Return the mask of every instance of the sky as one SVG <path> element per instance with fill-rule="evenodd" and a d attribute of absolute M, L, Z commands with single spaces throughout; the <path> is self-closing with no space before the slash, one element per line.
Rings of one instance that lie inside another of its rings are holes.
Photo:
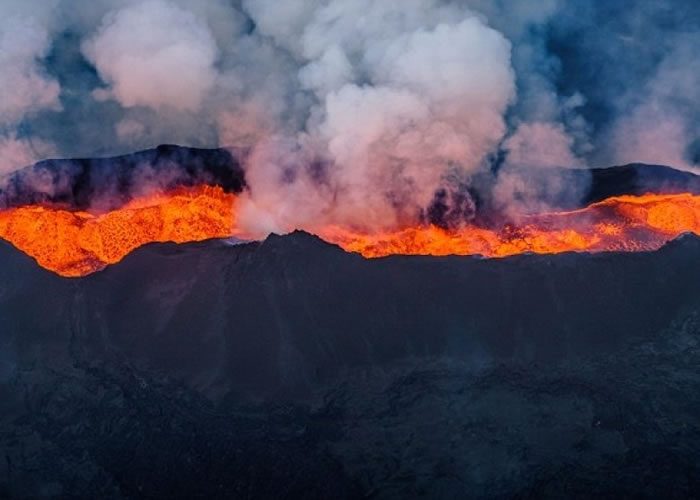
<path fill-rule="evenodd" d="M 246 174 L 251 187 L 251 217 L 270 230 L 292 223 L 298 225 L 327 212 L 332 221 L 373 226 L 392 225 L 429 203 L 439 185 L 468 182 L 477 173 L 556 167 L 583 167 L 645 162 L 695 170 L 700 162 L 700 65 L 696 54 L 700 46 L 700 2 L 689 0 L 614 2 L 602 0 L 406 0 L 200 0 L 2 0 L 0 14 L 0 174 L 49 157 L 105 156 L 130 152 L 166 143 L 191 146 L 247 148 L 251 153 Z M 506 199 L 525 182 L 522 177 L 503 174 L 500 191 Z"/>

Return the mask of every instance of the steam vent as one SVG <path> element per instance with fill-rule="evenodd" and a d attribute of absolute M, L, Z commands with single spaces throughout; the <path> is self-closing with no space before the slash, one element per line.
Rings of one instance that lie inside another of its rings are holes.
<path fill-rule="evenodd" d="M 231 0 L 106 0 L 77 7 L 66 0 L 0 2 L 0 392 L 0 499 L 322 499 L 699 498 L 700 486 L 700 73 L 695 62 L 700 40 L 700 3 L 689 0 L 651 0 L 633 9 L 601 0 L 499 1 Z"/>

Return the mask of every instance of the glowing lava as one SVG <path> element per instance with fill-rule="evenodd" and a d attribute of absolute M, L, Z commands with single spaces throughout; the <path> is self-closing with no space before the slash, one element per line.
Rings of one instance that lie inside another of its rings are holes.
<path fill-rule="evenodd" d="M 495 228 L 469 226 L 448 230 L 433 226 L 418 226 L 399 229 L 393 232 L 369 234 L 333 226 L 313 231 L 322 238 L 366 257 L 379 257 L 394 254 L 445 255 L 482 255 L 488 257 L 502 257 L 526 252 L 555 253 L 570 251 L 634 251 L 655 249 L 684 232 L 700 233 L 700 195 L 686 194 L 661 195 L 647 194 L 640 196 L 624 196 L 614 197 L 575 211 L 537 214 L 521 218 L 518 222 Z M 240 233 L 236 225 L 236 196 L 225 192 L 220 187 L 198 186 L 135 200 L 114 211 L 98 214 L 40 206 L 27 206 L 0 211 L 0 236 L 37 260 L 40 265 L 63 276 L 84 276 L 117 262 L 134 249 L 147 243 L 170 241 L 180 243 L 233 236 Z"/>
<path fill-rule="evenodd" d="M 201 186 L 194 188 L 182 188 L 166 194 L 155 195 L 135 200 L 116 210 L 99 215 L 39 206 L 27 206 L 0 211 L 0 236 L 27 254 L 35 258 L 40 265 L 63 276 L 73 277 L 87 275 L 119 261 L 134 249 L 147 243 L 170 241 L 180 243 L 230 236 L 234 233 L 235 218 L 234 207 L 235 195 L 226 193 L 220 187 Z"/>
<path fill-rule="evenodd" d="M 700 196 L 688 194 L 663 195 L 648 194 L 640 196 L 625 196 L 613 197 L 576 211 L 547 213 L 523 217 L 517 225 L 506 225 L 498 230 L 472 226 L 467 226 L 451 231 L 434 226 L 412 227 L 393 232 L 368 235 L 333 227 L 318 232 L 321 237 L 350 251 L 361 253 L 364 257 L 378 257 L 396 254 L 429 255 L 466 255 L 477 254 L 489 257 L 503 257 L 526 252 L 545 254 L 573 251 L 635 251 L 656 249 L 685 231 L 700 234 Z"/>

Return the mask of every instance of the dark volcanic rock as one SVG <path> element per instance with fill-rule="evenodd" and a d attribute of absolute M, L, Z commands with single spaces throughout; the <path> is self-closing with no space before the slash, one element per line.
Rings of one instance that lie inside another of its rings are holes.
<path fill-rule="evenodd" d="M 457 257 L 432 258 L 399 256 L 370 260 L 345 252 L 306 233 L 298 232 L 282 237 L 273 235 L 263 242 L 233 247 L 217 242 L 188 245 L 152 245 L 127 257 L 121 264 L 74 283 L 82 299 L 73 306 L 80 319 L 82 344 L 90 353 L 109 350 L 184 377 L 206 393 L 233 393 L 254 399 L 305 395 L 348 369 L 364 366 L 377 366 L 412 357 L 451 357 L 479 367 L 500 361 L 556 363 L 609 351 L 632 338 L 648 339 L 680 315 L 694 309 L 700 296 L 700 268 L 695 264 L 700 253 L 699 239 L 690 235 L 654 253 L 618 254 L 567 254 L 556 256 L 527 255 L 504 259 Z"/>
<path fill-rule="evenodd" d="M 191 186 L 203 183 L 219 185 L 229 192 L 240 192 L 245 186 L 244 174 L 240 162 L 245 155 L 244 151 L 236 151 L 236 156 L 228 149 L 201 149 L 167 145 L 162 145 L 153 149 L 122 156 L 107 158 L 46 160 L 29 167 L 19 170 L 0 180 L 0 208 L 4 208 L 39 203 L 59 204 L 83 210 L 94 207 L 106 210 L 116 208 L 138 195 L 148 194 L 148 190 L 155 188 L 168 189 L 180 186 Z"/>
<path fill-rule="evenodd" d="M 246 187 L 244 165 L 248 155 L 248 150 L 228 148 L 204 149 L 167 145 L 152 149 L 110 158 L 57 159 L 45 160 L 0 178 L 0 209 L 36 203 L 53 204 L 80 209 L 109 210 L 120 206 L 134 197 L 146 194 L 153 189 L 162 189 L 206 183 L 219 185 L 229 192 L 239 192 Z M 499 171 L 497 175 L 512 174 L 527 186 L 525 196 L 559 209 L 575 209 L 612 196 L 629 194 L 638 195 L 650 192 L 674 193 L 687 192 L 700 194 L 700 176 L 661 165 L 631 164 L 606 168 L 578 169 L 529 168 L 525 170 Z M 495 172 L 485 172 L 466 181 L 449 178 L 436 192 L 433 201 L 418 214 L 423 220 L 446 227 L 466 221 L 488 222 L 498 218 L 500 206 L 493 198 Z M 314 163 L 311 168 L 320 184 L 326 183 L 323 163 Z"/>
<path fill-rule="evenodd" d="M 7 244 L 0 244 L 0 397 L 0 497 L 215 498 L 350 498 L 560 497 L 693 497 L 700 486 L 697 463 L 700 458 L 700 265 L 700 239 L 687 234 L 654 253 L 527 255 L 505 259 L 400 257 L 366 260 L 300 232 L 240 246 L 214 241 L 186 245 L 158 244 L 146 246 L 103 272 L 78 280 L 63 279 L 43 270 Z"/>
<path fill-rule="evenodd" d="M 499 211 L 506 200 L 522 210 L 535 212 L 544 208 L 556 210 L 570 210 L 584 207 L 613 196 L 653 193 L 673 194 L 686 193 L 700 194 L 700 176 L 691 173 L 660 165 L 628 164 L 629 165 L 590 169 L 580 168 L 575 169 L 553 168 L 502 169 L 497 172 L 498 179 L 491 173 L 478 175 L 473 178 L 469 193 L 470 197 L 477 202 L 477 222 L 488 223 L 494 218 L 498 220 Z M 498 183 L 498 187 L 494 189 L 494 183 Z"/>
<path fill-rule="evenodd" d="M 591 188 L 583 202 L 588 203 L 599 201 L 609 197 L 627 194 L 634 195 L 640 195 L 651 192 L 666 193 L 675 193 L 690 192 L 696 194 L 700 193 L 700 177 L 690 172 L 679 171 L 665 166 L 640 164 L 628 164 L 630 165 L 591 169 Z"/>

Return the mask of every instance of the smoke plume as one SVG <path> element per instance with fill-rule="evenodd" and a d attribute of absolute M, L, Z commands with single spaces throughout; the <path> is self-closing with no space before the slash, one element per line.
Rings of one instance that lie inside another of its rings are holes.
<path fill-rule="evenodd" d="M 55 79 L 48 75 L 39 62 L 47 53 L 50 47 L 50 34 L 46 24 L 46 15 L 53 2 L 47 1 L 42 12 L 35 13 L 30 5 L 12 1 L 0 4 L 0 69 L 0 86 L 3 90 L 0 96 L 0 174 L 7 173 L 37 161 L 45 154 L 50 154 L 52 148 L 43 141 L 18 134 L 17 127 L 24 120 L 45 109 L 60 111 L 59 86 Z"/>
<path fill-rule="evenodd" d="M 331 224 L 378 230 L 456 212 L 468 223 L 480 203 L 472 187 L 488 178 L 496 204 L 513 213 L 545 208 L 563 197 L 579 197 L 586 186 L 571 186 L 559 167 L 576 168 L 634 162 L 658 163 L 691 170 L 697 168 L 700 77 L 694 52 L 700 44 L 700 4 L 692 0 L 646 2 L 633 9 L 606 1 L 554 0 L 406 0 L 399 3 L 367 0 L 203 0 L 94 0 L 77 9 L 69 0 L 7 0 L 0 7 L 0 150 L 0 171 L 5 173 L 52 154 L 69 157 L 118 154 L 166 143 L 245 150 L 247 189 L 241 201 L 241 220 L 252 234 Z"/>

